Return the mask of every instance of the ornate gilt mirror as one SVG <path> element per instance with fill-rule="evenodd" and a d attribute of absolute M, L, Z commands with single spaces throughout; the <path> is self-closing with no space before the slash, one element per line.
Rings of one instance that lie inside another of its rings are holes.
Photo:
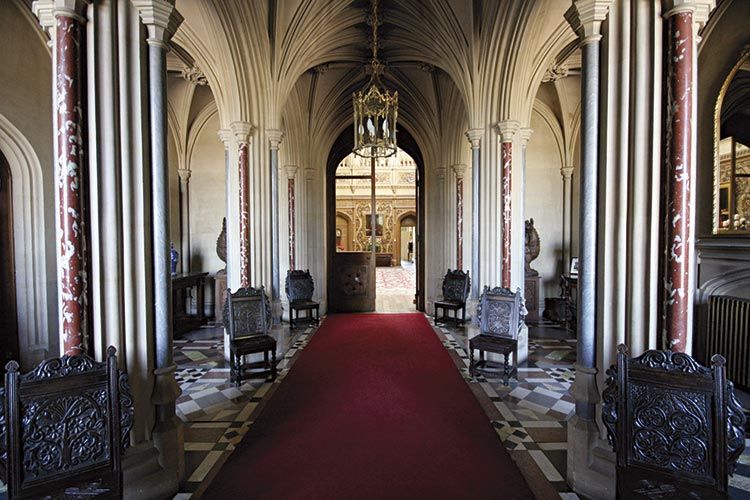
<path fill-rule="evenodd" d="M 726 79 L 719 94 L 715 110 L 714 132 L 714 234 L 750 234 L 750 51 L 745 51 Z"/>

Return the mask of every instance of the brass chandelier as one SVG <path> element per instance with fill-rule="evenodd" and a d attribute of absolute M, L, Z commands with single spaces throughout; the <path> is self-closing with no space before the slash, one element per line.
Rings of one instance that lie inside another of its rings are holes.
<path fill-rule="evenodd" d="M 380 77 L 383 71 L 383 66 L 378 59 L 378 0 L 372 0 L 372 14 L 371 18 L 372 34 L 371 48 L 372 52 L 372 58 L 370 62 L 371 76 L 367 85 L 361 90 L 353 94 L 354 122 L 354 146 L 353 151 L 356 155 L 366 158 L 382 158 L 389 157 L 395 154 L 397 150 L 396 137 L 396 128 L 398 109 L 398 92 L 388 90 L 382 83 Z"/>

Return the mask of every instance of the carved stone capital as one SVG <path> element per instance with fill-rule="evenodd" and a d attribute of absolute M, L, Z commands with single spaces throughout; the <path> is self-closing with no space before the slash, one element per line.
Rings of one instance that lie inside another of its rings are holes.
<path fill-rule="evenodd" d="M 251 123 L 247 122 L 239 121 L 235 121 L 230 124 L 231 129 L 238 143 L 243 144 L 249 143 L 250 137 L 254 133 L 255 129 Z"/>
<path fill-rule="evenodd" d="M 484 129 L 478 128 L 474 128 L 466 131 L 465 135 L 471 144 L 472 148 L 480 148 L 481 139 L 484 133 Z"/>
<path fill-rule="evenodd" d="M 276 129 L 269 129 L 265 131 L 269 140 L 270 150 L 278 150 L 281 142 L 284 136 L 283 131 Z"/>
<path fill-rule="evenodd" d="M 467 168 L 466 165 L 460 164 L 456 164 L 458 165 L 453 165 L 452 168 L 456 176 L 456 178 L 460 179 L 464 177 Z"/>
<path fill-rule="evenodd" d="M 196 65 L 191 67 L 183 68 L 180 73 L 181 77 L 187 81 L 195 85 L 200 86 L 204 86 L 208 84 L 207 78 L 203 72 Z"/>
<path fill-rule="evenodd" d="M 566 12 L 565 17 L 568 22 L 584 44 L 599 40 L 601 37 L 601 25 L 608 15 L 610 6 L 613 4 L 613 0 L 576 0 Z"/>
<path fill-rule="evenodd" d="M 563 179 L 567 180 L 571 180 L 574 171 L 574 167 L 572 166 L 562 166 L 560 170 L 561 176 L 562 174 Z"/>
<path fill-rule="evenodd" d="M 178 170 L 178 174 L 181 181 L 186 183 L 189 182 L 191 175 L 191 169 L 181 168 L 179 169 Z"/>
<path fill-rule="evenodd" d="M 437 174 L 438 179 L 443 180 L 445 177 L 446 172 L 447 168 L 443 166 L 439 166 L 435 168 L 436 176 Z"/>
<path fill-rule="evenodd" d="M 224 145 L 225 149 L 229 149 L 230 144 L 235 136 L 231 129 L 220 129 L 217 133 L 220 140 Z"/>
<path fill-rule="evenodd" d="M 47 34 L 53 39 L 56 25 L 56 17 L 70 17 L 82 23 L 86 24 L 85 8 L 90 2 L 90 0 L 35 0 L 32 4 L 32 11 L 38 19 L 40 24 Z"/>
<path fill-rule="evenodd" d="M 554 82 L 569 75 L 569 69 L 566 63 L 560 64 L 553 62 L 550 66 L 546 71 L 541 81 L 545 83 L 550 82 Z"/>
<path fill-rule="evenodd" d="M 143 23 L 148 28 L 148 37 L 147 41 L 149 45 L 153 45 L 168 49 L 167 42 L 172 36 L 183 21 L 183 17 L 175 8 L 173 4 L 166 0 L 131 0 L 132 4 L 138 11 Z"/>
<path fill-rule="evenodd" d="M 520 123 L 515 120 L 506 120 L 500 122 L 496 125 L 496 129 L 498 133 L 501 137 L 501 142 L 512 142 L 513 139 L 516 133 L 518 133 L 520 129 Z"/>
<path fill-rule="evenodd" d="M 288 179 L 292 179 L 295 177 L 298 170 L 298 167 L 293 165 L 288 165 L 284 167 L 282 167 Z"/>
<path fill-rule="evenodd" d="M 533 134 L 533 129 L 526 127 L 525 128 L 521 128 L 519 131 L 521 142 L 522 147 L 526 147 L 530 139 Z"/>

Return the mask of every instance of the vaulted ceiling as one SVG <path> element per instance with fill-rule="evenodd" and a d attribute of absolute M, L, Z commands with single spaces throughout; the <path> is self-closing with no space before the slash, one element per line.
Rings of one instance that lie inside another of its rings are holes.
<path fill-rule="evenodd" d="M 179 0 L 176 5 L 186 19 L 173 40 L 205 73 L 217 99 L 223 124 L 240 119 L 267 127 L 280 128 L 284 108 L 292 98 L 296 108 L 302 99 L 291 94 L 306 94 L 307 113 L 329 112 L 341 116 L 330 121 L 344 123 L 352 91 L 366 82 L 364 67 L 369 58 L 369 27 L 366 22 L 371 2 L 362 0 Z M 570 3 L 559 0 L 381 0 L 381 58 L 388 63 L 387 79 L 400 93 L 405 120 L 421 121 L 443 101 L 440 92 L 456 93 L 464 106 L 465 121 L 477 127 L 503 119 L 528 121 L 535 93 L 547 69 L 575 36 L 562 17 Z M 428 127 L 440 126 L 434 118 Z"/>

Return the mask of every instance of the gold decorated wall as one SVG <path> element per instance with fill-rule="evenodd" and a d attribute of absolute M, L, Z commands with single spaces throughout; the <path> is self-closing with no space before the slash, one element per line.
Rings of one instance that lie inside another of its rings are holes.
<path fill-rule="evenodd" d="M 375 172 L 376 210 L 378 221 L 382 221 L 382 233 L 376 236 L 377 252 L 398 255 L 400 246 L 401 219 L 409 215 L 416 216 L 416 166 L 410 156 L 400 150 L 394 157 L 377 160 Z M 371 211 L 371 179 L 362 177 L 371 175 L 371 166 L 369 160 L 350 155 L 341 162 L 337 170 L 337 176 L 361 177 L 355 178 L 336 179 L 336 216 L 337 243 L 339 251 L 369 251 L 371 235 L 368 230 L 368 217 Z"/>

